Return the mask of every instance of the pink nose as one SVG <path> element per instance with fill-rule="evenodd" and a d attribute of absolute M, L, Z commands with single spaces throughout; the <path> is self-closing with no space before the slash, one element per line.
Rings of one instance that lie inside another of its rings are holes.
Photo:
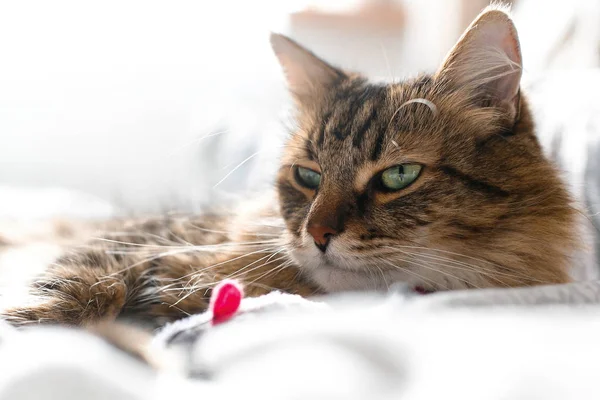
<path fill-rule="evenodd" d="M 307 227 L 308 232 L 313 238 L 316 246 L 324 253 L 331 238 L 338 233 L 336 230 L 326 225 L 315 224 Z"/>

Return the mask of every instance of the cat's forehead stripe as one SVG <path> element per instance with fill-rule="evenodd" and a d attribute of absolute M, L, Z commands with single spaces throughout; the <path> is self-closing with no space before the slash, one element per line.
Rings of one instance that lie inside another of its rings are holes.
<path fill-rule="evenodd" d="M 323 149 L 327 137 L 339 141 L 344 141 L 351 138 L 353 147 L 360 148 L 371 130 L 378 132 L 375 142 L 371 140 L 375 147 L 370 153 L 376 158 L 380 155 L 384 132 L 380 132 L 382 127 L 377 124 L 378 120 L 381 116 L 379 110 L 384 106 L 384 102 L 390 89 L 389 86 L 369 84 L 362 80 L 357 80 L 345 84 L 336 89 L 330 106 L 317 123 L 312 136 L 316 141 L 318 149 Z"/>
<path fill-rule="evenodd" d="M 323 117 L 318 126 L 318 132 L 317 144 L 319 148 L 322 148 L 324 142 L 327 125 L 331 117 L 331 111 L 328 111 Z"/>
<path fill-rule="evenodd" d="M 379 129 L 371 154 L 371 160 L 374 161 L 378 159 L 381 155 L 383 149 L 383 145 L 385 138 L 386 130 L 384 127 L 383 129 Z"/>
<path fill-rule="evenodd" d="M 353 141 L 352 143 L 355 148 L 360 148 L 362 142 L 366 132 L 369 130 L 373 122 L 377 117 L 377 109 L 375 106 L 371 106 L 370 113 L 360 128 L 356 129 L 356 131 L 353 135 Z"/>
<path fill-rule="evenodd" d="M 356 93 L 351 93 L 347 99 L 347 109 L 343 121 L 338 121 L 337 125 L 334 131 L 335 137 L 340 140 L 344 140 L 350 136 L 355 136 L 355 125 L 357 124 L 357 120 L 371 109 L 369 106 L 369 98 L 371 94 L 368 86 L 355 89 Z"/>

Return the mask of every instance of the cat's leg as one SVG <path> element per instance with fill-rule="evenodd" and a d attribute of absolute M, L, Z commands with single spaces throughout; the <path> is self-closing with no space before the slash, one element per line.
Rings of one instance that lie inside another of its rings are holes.
<path fill-rule="evenodd" d="M 299 279 L 297 269 L 284 266 L 285 260 L 271 252 L 250 252 L 232 251 L 224 253 L 194 251 L 171 254 L 161 254 L 137 252 L 123 256 L 99 247 L 90 247 L 61 257 L 39 278 L 33 283 L 28 304 L 20 305 L 0 312 L 1 317 L 16 325 L 39 323 L 76 325 L 88 325 L 100 321 L 113 320 L 120 316 L 160 324 L 189 315 L 205 311 L 208 306 L 212 288 L 223 279 L 232 278 L 240 280 L 245 286 L 247 296 L 258 296 L 273 290 L 280 290 L 307 296 L 316 292 L 314 286 Z"/>
<path fill-rule="evenodd" d="M 164 322 L 207 309 L 211 285 L 219 279 L 219 273 L 210 267 L 224 261 L 214 254 L 163 254 L 154 250 L 146 251 L 132 246 L 127 251 L 116 250 L 114 246 L 95 243 L 62 256 L 49 267 L 46 272 L 32 283 L 26 303 L 20 303 L 16 306 L 0 311 L 0 316 L 15 325 L 36 323 L 78 325 L 86 325 L 100 321 L 114 320 L 119 316 L 157 320 Z"/>
<path fill-rule="evenodd" d="M 200 291 L 192 293 L 179 305 L 168 307 L 168 303 L 175 303 L 174 297 L 181 293 L 177 288 L 189 288 L 191 284 L 198 285 L 200 281 L 194 272 L 210 266 L 212 257 L 196 255 L 188 249 L 192 244 L 214 245 L 226 241 L 227 237 L 211 232 L 222 229 L 216 217 L 204 216 L 198 221 L 188 218 L 181 220 L 164 218 L 141 221 L 113 221 L 103 229 L 110 234 L 103 239 L 96 239 L 81 247 L 73 248 L 49 266 L 43 275 L 37 278 L 32 284 L 27 298 L 14 301 L 3 299 L 5 308 L 0 311 L 0 318 L 4 318 L 16 325 L 39 323 L 78 325 L 86 324 L 100 320 L 112 320 L 125 312 L 152 317 L 155 309 L 160 308 L 161 319 L 172 319 L 206 308 L 207 302 L 199 296 Z M 205 274 L 200 280 L 208 280 L 212 276 Z"/>
<path fill-rule="evenodd" d="M 102 320 L 113 320 L 118 317 L 140 319 L 158 324 L 203 311 L 208 307 L 212 287 L 223 279 L 232 278 L 240 280 L 244 284 L 246 296 L 256 296 L 275 290 L 308 296 L 319 291 L 314 285 L 301 279 L 298 269 L 291 264 L 278 245 L 259 243 L 261 236 L 233 240 L 217 232 L 225 230 L 216 221 L 204 216 L 200 221 L 184 224 L 177 220 L 155 220 L 114 231 L 132 233 L 127 236 L 121 234 L 94 242 L 74 250 L 57 260 L 32 286 L 28 304 L 19 303 L 14 307 L 0 312 L 0 316 L 17 325 L 39 323 L 86 325 Z"/>
<path fill-rule="evenodd" d="M 2 317 L 13 324 L 18 325 L 33 323 L 42 323 L 78 325 L 103 319 L 114 319 L 121 311 L 126 303 L 129 292 L 127 285 L 127 276 L 119 272 L 119 267 L 115 264 L 114 260 L 104 256 L 100 250 L 90 250 L 70 254 L 59 259 L 41 276 L 32 283 L 29 294 L 25 304 L 6 309 L 1 312 Z"/>

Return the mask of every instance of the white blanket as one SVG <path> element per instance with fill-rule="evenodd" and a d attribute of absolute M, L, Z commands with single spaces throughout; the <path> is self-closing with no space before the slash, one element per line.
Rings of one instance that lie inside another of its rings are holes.
<path fill-rule="evenodd" d="M 153 371 L 96 338 L 80 332 L 55 328 L 34 328 L 20 333 L 4 326 L 0 338 L 0 399 L 58 398 L 63 399 L 127 399 L 202 398 L 217 396 L 225 399 L 242 396 L 246 399 L 424 399 L 447 398 L 476 399 L 530 399 L 599 398 L 596 362 L 600 355 L 597 343 L 600 332 L 600 281 L 579 284 L 523 289 L 472 291 L 413 296 L 399 289 L 388 295 L 361 294 L 324 298 L 314 302 L 276 293 L 261 298 L 243 300 L 242 315 L 229 322 L 210 329 L 206 323 L 211 317 L 207 314 L 194 316 L 166 327 L 155 336 L 153 349 L 170 351 L 178 362 L 159 372 Z"/>

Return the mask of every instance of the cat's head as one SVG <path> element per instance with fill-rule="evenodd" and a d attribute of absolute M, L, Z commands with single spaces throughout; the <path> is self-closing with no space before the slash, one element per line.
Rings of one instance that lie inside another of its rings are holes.
<path fill-rule="evenodd" d="M 393 84 L 372 84 L 359 75 L 333 67 L 293 41 L 281 35 L 272 35 L 272 46 L 286 74 L 288 85 L 297 106 L 297 126 L 286 146 L 277 180 L 280 207 L 288 229 L 289 253 L 307 275 L 326 290 L 377 289 L 400 280 L 430 290 L 567 282 L 569 257 L 575 246 L 575 219 L 570 197 L 553 166 L 544 156 L 536 138 L 530 112 L 520 90 L 522 60 L 517 33 L 509 16 L 498 8 L 488 8 L 470 26 L 434 74 Z"/>

